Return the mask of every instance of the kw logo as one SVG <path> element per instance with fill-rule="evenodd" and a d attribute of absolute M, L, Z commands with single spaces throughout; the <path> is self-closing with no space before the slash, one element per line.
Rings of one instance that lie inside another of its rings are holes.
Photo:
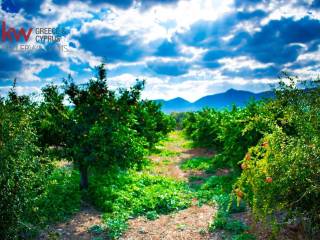
<path fill-rule="evenodd" d="M 11 42 L 13 41 L 13 36 L 16 41 L 20 41 L 20 39 L 22 36 L 25 42 L 27 42 L 28 41 L 33 29 L 31 28 L 29 29 L 27 33 L 26 34 L 26 30 L 23 28 L 22 28 L 19 30 L 17 30 L 13 28 L 6 28 L 6 22 L 4 21 L 2 21 L 2 41 L 4 42 L 8 40 Z"/>

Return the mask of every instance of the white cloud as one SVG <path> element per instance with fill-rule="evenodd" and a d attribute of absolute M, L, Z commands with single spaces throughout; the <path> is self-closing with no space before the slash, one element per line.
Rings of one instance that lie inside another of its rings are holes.
<path fill-rule="evenodd" d="M 38 94 L 42 91 L 41 90 L 39 87 L 33 87 L 23 86 L 25 87 L 20 86 L 16 86 L 16 90 L 18 95 L 22 95 L 35 94 L 37 95 Z M 11 86 L 9 87 L 5 86 L 7 87 L 0 87 L 0 94 L 6 94 L 11 90 Z"/>
<path fill-rule="evenodd" d="M 261 68 L 265 68 L 273 65 L 272 63 L 264 64 L 253 59 L 245 56 L 238 56 L 240 57 L 228 58 L 223 58 L 218 60 L 219 63 L 223 64 L 222 70 L 223 69 L 231 70 L 233 71 L 237 71 L 244 68 L 254 69 Z"/>
<path fill-rule="evenodd" d="M 111 29 L 123 35 L 128 35 L 133 34 L 142 41 L 146 43 L 159 39 L 165 38 L 170 39 L 174 33 L 188 30 L 192 24 L 200 20 L 208 20 L 212 21 L 217 19 L 232 10 L 232 1 L 230 0 L 223 1 L 213 0 L 192 0 L 190 1 L 180 1 L 175 5 L 157 5 L 146 11 L 142 11 L 138 8 L 130 8 L 125 10 L 116 8 L 112 8 L 99 19 L 89 22 L 84 23 L 81 30 L 81 33 L 87 32 L 90 29 L 96 29 L 96 32 L 102 34 L 104 29 Z"/>

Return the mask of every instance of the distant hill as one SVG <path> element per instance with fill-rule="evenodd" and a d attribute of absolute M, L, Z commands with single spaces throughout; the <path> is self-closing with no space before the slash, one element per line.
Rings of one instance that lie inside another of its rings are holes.
<path fill-rule="evenodd" d="M 167 101 L 160 99 L 155 101 L 162 104 L 162 110 L 167 113 L 173 112 L 196 111 L 201 109 L 207 107 L 218 109 L 226 108 L 230 107 L 234 104 L 237 106 L 242 107 L 252 99 L 255 100 L 260 100 L 266 98 L 273 98 L 275 94 L 271 91 L 269 91 L 258 93 L 254 93 L 247 91 L 237 90 L 233 89 L 229 89 L 229 90 L 223 93 L 216 94 L 203 97 L 192 103 L 182 98 L 175 98 Z"/>
<path fill-rule="evenodd" d="M 179 112 L 190 111 L 194 111 L 195 109 L 192 103 L 182 98 L 178 97 L 167 101 L 163 100 L 153 100 L 155 101 L 162 104 L 162 109 L 163 111 L 168 113 L 173 112 Z"/>

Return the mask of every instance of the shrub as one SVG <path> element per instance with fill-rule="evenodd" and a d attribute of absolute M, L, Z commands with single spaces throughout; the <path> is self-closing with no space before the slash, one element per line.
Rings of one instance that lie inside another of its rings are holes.
<path fill-rule="evenodd" d="M 240 178 L 234 186 L 233 199 L 237 198 L 238 203 L 242 203 L 244 198 L 252 208 L 254 213 L 261 219 L 265 219 L 268 223 L 272 222 L 276 229 L 281 225 L 290 222 L 296 222 L 302 224 L 311 237 L 317 236 L 320 231 L 319 205 L 316 201 L 319 197 L 320 192 L 319 177 L 320 162 L 319 158 L 320 120 L 320 93 L 319 80 L 309 82 L 308 88 L 302 89 L 296 87 L 301 85 L 295 77 L 284 75 L 287 83 L 280 81 L 280 89 L 275 91 L 276 99 L 256 103 L 252 102 L 242 109 L 236 108 L 219 112 L 211 109 L 205 109 L 199 112 L 188 114 L 185 121 L 185 133 L 200 146 L 210 146 L 219 150 L 219 154 L 214 157 L 214 164 L 218 161 L 235 169 L 235 173 L 240 172 L 240 168 L 234 166 L 241 166 L 242 170 Z M 202 195 L 208 197 L 207 191 L 200 191 Z"/>
<path fill-rule="evenodd" d="M 186 116 L 186 113 L 184 112 L 173 112 L 169 115 L 175 120 L 176 123 L 175 128 L 177 130 L 182 130 L 183 128 L 183 122 Z"/>
<path fill-rule="evenodd" d="M 189 113 L 185 120 L 185 133 L 194 141 L 196 145 L 214 148 L 220 153 L 215 157 L 217 161 L 222 163 L 226 166 L 235 167 L 245 154 L 250 146 L 256 145 L 263 135 L 264 132 L 268 132 L 269 127 L 267 126 L 268 122 L 264 120 L 264 103 L 250 102 L 247 107 L 242 109 L 234 107 L 230 110 L 224 110 L 219 112 L 212 109 L 207 109 L 194 113 Z"/>
<path fill-rule="evenodd" d="M 267 147 L 259 145 L 250 149 L 249 152 L 251 156 L 250 160 L 242 160 L 248 166 L 243 172 L 236 186 L 242 189 L 245 193 L 245 197 L 250 203 L 254 212 L 258 216 L 263 216 L 264 218 L 268 216 L 275 217 L 277 213 L 282 212 L 290 218 L 296 217 L 307 220 L 305 224 L 313 228 L 310 232 L 315 232 L 319 231 L 319 225 L 320 221 L 318 213 L 320 210 L 316 200 L 320 195 L 320 187 L 318 179 L 320 166 L 320 149 L 314 146 L 319 146 L 319 140 L 316 138 L 310 142 L 300 138 L 289 137 L 280 129 L 270 135 L 266 136 L 261 143 L 268 143 Z M 283 219 L 277 219 L 273 218 L 274 222 L 283 223 Z"/>
<path fill-rule="evenodd" d="M 240 178 L 235 186 L 237 192 L 238 198 L 244 197 L 252 207 L 255 215 L 263 219 L 272 219 L 276 230 L 281 226 L 289 222 L 301 222 L 307 232 L 312 236 L 316 236 L 320 231 L 320 218 L 318 214 L 320 211 L 317 201 L 320 195 L 319 175 L 320 171 L 319 147 L 320 145 L 319 127 L 320 119 L 320 104 L 319 99 L 320 89 L 318 85 L 314 85 L 313 88 L 303 90 L 297 89 L 293 78 L 289 77 L 289 85 L 284 85 L 282 89 L 277 92 L 277 99 L 269 103 L 267 106 L 269 113 L 267 120 L 272 124 L 272 133 L 266 133 L 256 146 L 250 148 L 246 156 L 242 161 L 243 171 Z"/>
<path fill-rule="evenodd" d="M 63 220 L 67 218 L 72 214 L 80 210 L 80 193 L 78 184 L 79 180 L 79 173 L 71 169 L 66 168 L 62 168 L 53 170 L 48 176 L 45 182 L 43 187 L 44 191 L 34 196 L 34 204 L 30 211 L 28 215 L 28 221 L 39 226 L 45 226 L 48 224 Z"/>
<path fill-rule="evenodd" d="M 36 142 L 36 137 L 34 129 L 32 127 L 32 117 L 30 112 L 31 104 L 26 97 L 18 97 L 13 89 L 9 94 L 9 97 L 4 101 L 0 98 L 0 187 L 0 239 L 13 239 L 17 237 L 23 227 L 22 221 L 25 208 L 30 208 L 32 204 L 32 194 L 42 188 L 38 183 L 41 183 L 42 169 L 38 156 L 38 149 L 35 144 Z"/>

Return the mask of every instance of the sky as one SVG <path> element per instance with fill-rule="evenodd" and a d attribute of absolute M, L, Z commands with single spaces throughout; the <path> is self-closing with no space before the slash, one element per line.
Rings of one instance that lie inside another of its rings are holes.
<path fill-rule="evenodd" d="M 268 1 L 250 0 L 91 0 L 78 1 L 74 0 L 0 0 L 1 5 L 0 14 L 1 25 L 0 54 L 0 94 L 4 95 L 12 85 L 13 79 L 17 78 L 17 89 L 20 94 L 39 93 L 42 87 L 50 83 L 60 84 L 70 73 L 75 82 L 80 84 L 86 82 L 95 75 L 95 67 L 102 62 L 106 64 L 109 85 L 113 88 L 128 87 L 134 84 L 137 79 L 144 79 L 147 85 L 142 97 L 150 99 L 171 99 L 177 97 L 182 97 L 190 101 L 194 101 L 204 96 L 226 91 L 231 88 L 256 92 L 266 91 L 276 84 L 280 71 L 286 71 L 296 75 L 303 79 L 314 79 L 318 76 L 320 63 L 320 0 L 272 0 Z M 27 42 L 24 38 L 16 39 L 13 32 L 8 32 L 10 27 L 15 29 L 17 34 L 22 27 L 26 32 L 33 28 Z M 11 42 L 7 34 L 11 34 Z"/>

